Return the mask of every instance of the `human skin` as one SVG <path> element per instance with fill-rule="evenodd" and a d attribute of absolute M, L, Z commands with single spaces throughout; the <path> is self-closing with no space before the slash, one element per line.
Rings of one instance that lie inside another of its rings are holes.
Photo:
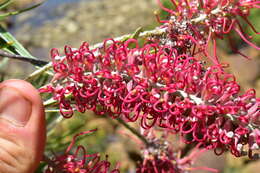
<path fill-rule="evenodd" d="M 45 121 L 44 112 L 42 101 L 40 96 L 37 90 L 30 84 L 24 81 L 20 80 L 8 80 L 0 83 L 0 173 L 33 173 L 37 167 L 42 157 L 44 149 L 46 137 Z"/>

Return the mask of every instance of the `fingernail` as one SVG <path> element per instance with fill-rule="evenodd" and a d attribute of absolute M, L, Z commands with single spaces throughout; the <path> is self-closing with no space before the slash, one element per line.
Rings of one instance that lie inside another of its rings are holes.
<path fill-rule="evenodd" d="M 15 126 L 25 126 L 27 123 L 30 117 L 32 109 L 31 103 L 24 97 L 19 93 L 19 91 L 14 88 L 9 87 L 5 87 L 1 89 L 0 90 L 0 118 L 7 120 L 9 122 Z"/>

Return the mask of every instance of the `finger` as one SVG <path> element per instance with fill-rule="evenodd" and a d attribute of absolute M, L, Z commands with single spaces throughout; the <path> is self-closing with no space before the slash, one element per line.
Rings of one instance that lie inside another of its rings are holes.
<path fill-rule="evenodd" d="M 44 148 L 46 135 L 45 132 L 45 121 L 43 107 L 42 102 L 37 90 L 30 84 L 24 81 L 18 80 L 9 80 L 0 84 L 0 173 L 4 172 L 13 173 L 29 173 L 33 172 L 39 163 L 41 159 Z"/>

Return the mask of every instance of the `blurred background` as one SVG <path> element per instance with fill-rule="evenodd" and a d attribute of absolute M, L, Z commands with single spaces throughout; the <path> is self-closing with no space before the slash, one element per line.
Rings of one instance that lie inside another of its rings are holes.
<path fill-rule="evenodd" d="M 48 0 L 39 7 L 19 15 L 11 17 L 6 20 L 1 22 L 32 54 L 40 59 L 50 61 L 49 53 L 51 48 L 58 48 L 62 53 L 64 45 L 69 45 L 78 49 L 82 42 L 86 41 L 92 44 L 100 42 L 107 38 L 111 38 L 125 34 L 132 33 L 140 26 L 147 30 L 158 26 L 154 16 L 154 11 L 159 9 L 156 4 L 155 0 Z M 75 134 L 80 131 L 92 129 L 97 127 L 100 129 L 96 133 L 86 136 L 80 138 L 79 143 L 84 145 L 90 153 L 99 152 L 109 155 L 109 159 L 113 165 L 120 160 L 121 169 L 123 173 L 134 173 L 135 163 L 136 160 L 141 160 L 139 148 L 134 140 L 129 139 L 130 132 L 119 126 L 116 121 L 102 117 L 94 115 L 90 112 L 76 115 L 71 119 L 63 121 L 57 125 L 52 126 L 48 134 L 48 144 L 45 152 L 50 153 L 53 151 L 57 153 L 64 151 Z M 218 50 L 222 61 L 230 63 L 230 67 L 228 70 L 234 74 L 244 90 L 251 88 L 256 88 L 259 98 L 260 94 L 260 52 L 246 45 L 240 40 L 234 37 L 234 42 L 238 43 L 240 50 L 253 59 L 249 60 L 232 53 L 226 49 L 227 45 L 222 43 Z M 260 168 L 260 163 L 255 161 L 250 161 L 245 158 L 235 158 L 228 154 L 221 156 L 216 156 L 211 152 L 205 152 L 196 163 L 197 166 L 205 166 L 218 169 L 225 173 L 258 173 Z M 24 62 L 12 60 L 5 64 L 0 66 L 0 72 L 1 80 L 12 78 L 18 78 L 23 79 L 29 74 L 35 70 L 33 66 Z M 40 2 L 39 0 L 16 0 L 7 10 L 24 8 L 35 3 Z M 252 12 L 251 21 L 260 30 L 259 10 Z M 245 30 L 254 36 L 252 31 L 244 24 Z M 161 11 L 161 17 L 167 17 L 165 13 Z M 259 36 L 254 42 L 260 44 Z M 58 115 L 52 114 L 53 118 Z M 165 1 L 166 6 L 170 4 Z M 37 172 L 41 172 L 41 167 Z M 136 124 L 131 124 L 132 126 L 136 126 Z"/>

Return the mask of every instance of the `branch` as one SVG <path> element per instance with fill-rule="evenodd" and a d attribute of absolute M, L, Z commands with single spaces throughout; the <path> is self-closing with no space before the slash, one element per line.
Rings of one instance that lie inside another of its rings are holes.
<path fill-rule="evenodd" d="M 137 130 L 130 126 L 124 121 L 120 118 L 115 119 L 121 124 L 135 135 L 142 141 L 144 142 L 146 146 L 149 146 L 150 144 L 144 136 L 140 134 Z"/>
<path fill-rule="evenodd" d="M 30 81 L 36 77 L 47 71 L 53 67 L 52 64 L 52 62 L 50 62 L 47 64 L 35 71 L 31 74 L 24 80 L 29 81 Z"/>
<path fill-rule="evenodd" d="M 41 60 L 37 59 L 35 59 L 28 57 L 23 56 L 9 53 L 5 51 L 1 50 L 0 51 L 0 56 L 3 57 L 7 57 L 11 59 L 14 59 L 23 61 L 31 63 L 33 65 L 38 66 L 40 67 L 45 65 L 49 63 L 46 61 Z"/>
<path fill-rule="evenodd" d="M 166 33 L 166 28 L 156 28 L 152 30 L 141 32 L 138 33 L 138 32 L 140 28 L 138 28 L 135 32 L 134 34 L 128 34 L 114 38 L 112 39 L 115 41 L 124 41 L 134 37 L 139 38 L 144 38 L 154 36 L 158 36 L 162 35 Z M 103 42 L 99 42 L 101 43 L 98 43 L 90 47 L 92 49 L 98 48 L 102 48 L 104 43 Z M 106 44 L 112 44 L 112 41 L 110 40 L 106 42 L 108 43 Z"/>

